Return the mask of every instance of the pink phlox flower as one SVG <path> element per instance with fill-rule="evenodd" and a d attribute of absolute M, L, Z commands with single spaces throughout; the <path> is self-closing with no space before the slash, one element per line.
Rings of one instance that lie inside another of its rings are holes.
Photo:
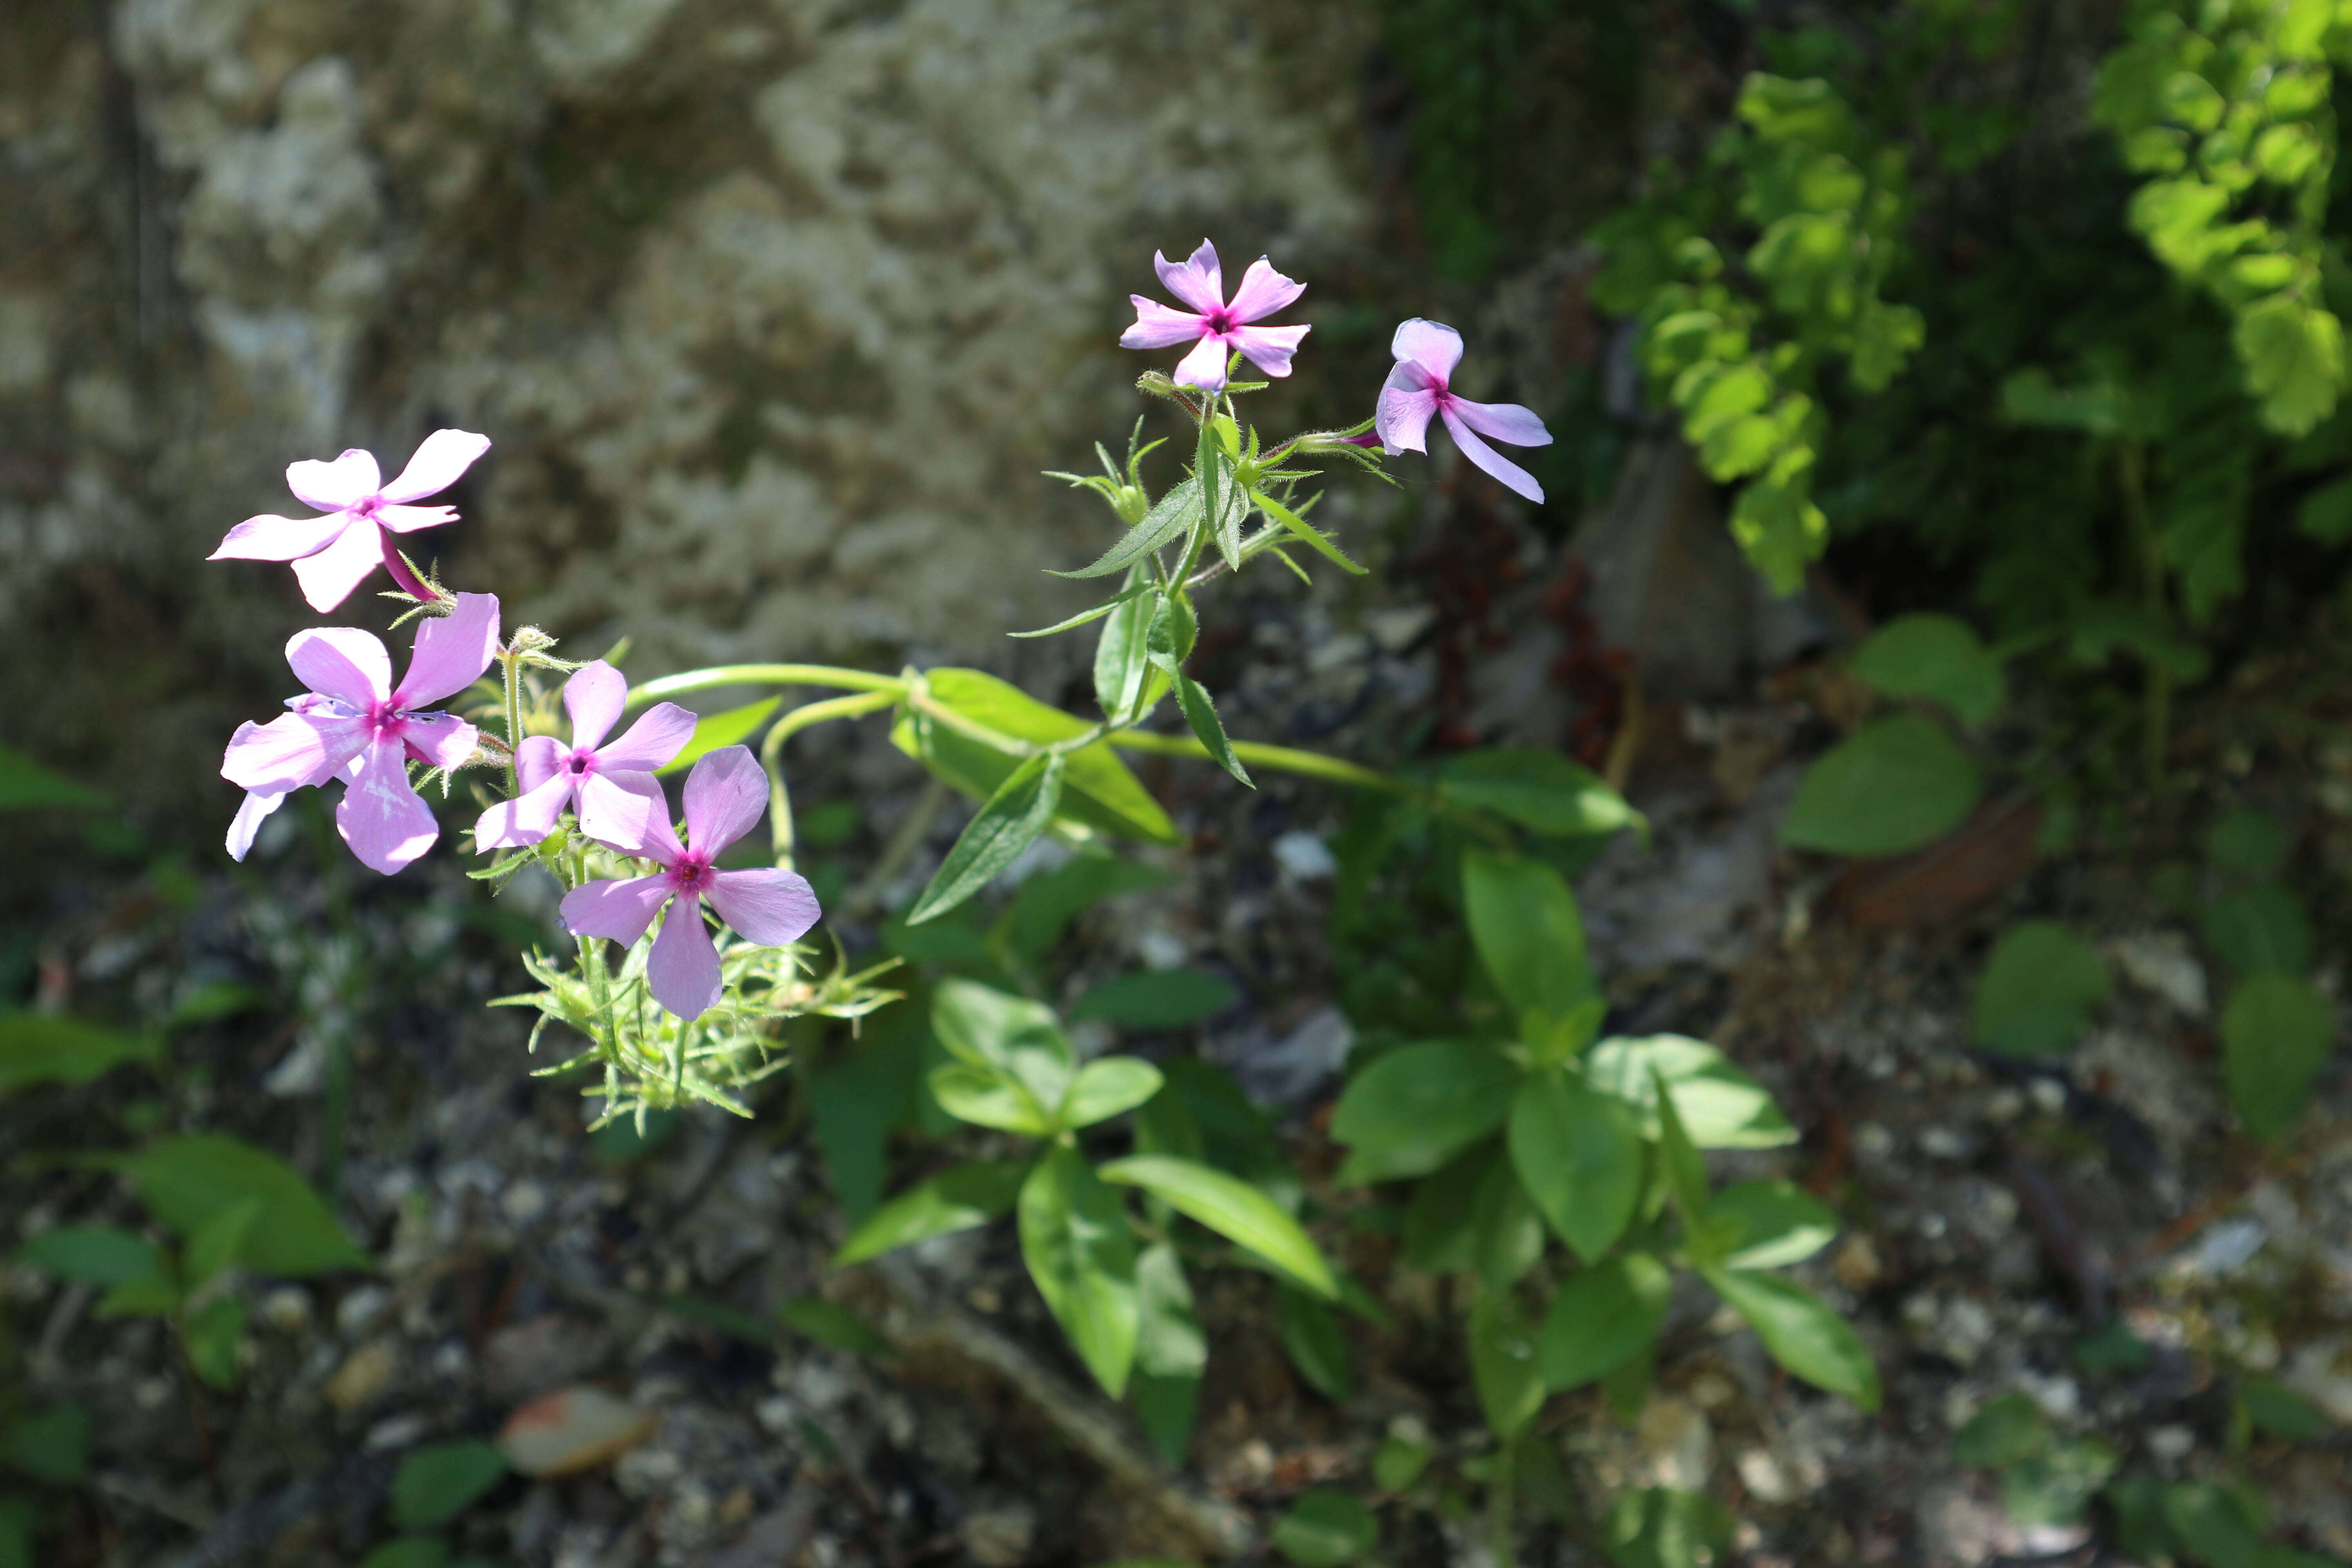
<path fill-rule="evenodd" d="M 1155 251 L 1154 264 L 1164 286 L 1191 310 L 1177 310 L 1141 295 L 1129 296 L 1138 318 L 1118 341 L 1123 348 L 1153 349 L 1198 341 L 1172 374 L 1175 383 L 1213 394 L 1225 390 L 1230 352 L 1238 351 L 1271 378 L 1289 376 L 1292 360 L 1309 326 L 1262 327 L 1248 325 L 1293 303 L 1303 292 L 1305 285 L 1276 272 L 1265 257 L 1252 263 L 1229 304 L 1223 298 L 1220 263 L 1213 245 L 1205 240 L 1181 267 Z"/>
<path fill-rule="evenodd" d="M 1414 318 L 1399 325 L 1392 342 L 1392 354 L 1397 362 L 1381 390 L 1376 414 L 1376 428 L 1385 453 L 1392 457 L 1404 450 L 1425 452 L 1425 431 L 1433 414 L 1441 416 L 1464 453 L 1476 466 L 1524 498 L 1540 503 L 1544 493 L 1534 477 L 1488 447 L 1480 436 L 1522 447 L 1548 446 L 1553 438 L 1538 416 L 1523 405 L 1478 404 L 1457 396 L 1449 390 L 1449 379 L 1463 354 L 1462 338 L 1451 326 Z"/>
<path fill-rule="evenodd" d="M 321 613 L 334 609 L 382 563 L 403 590 L 421 599 L 431 595 L 400 561 L 391 536 L 449 523 L 457 518 L 454 507 L 410 504 L 448 489 L 491 445 L 487 436 L 444 428 L 427 437 L 395 479 L 383 484 L 374 457 L 362 449 L 347 449 L 334 461 L 299 460 L 289 467 L 286 479 L 296 498 L 327 514 L 305 520 L 259 514 L 232 528 L 208 560 L 242 559 L 290 562 L 308 604 Z"/>
<path fill-rule="evenodd" d="M 378 637 L 356 628 L 315 628 L 296 634 L 286 647 L 289 662 L 314 697 L 270 723 L 241 725 L 226 749 L 221 775 L 249 792 L 275 795 L 342 776 L 350 782 L 336 813 L 338 830 L 360 860 L 380 873 L 393 874 L 422 855 L 437 839 L 437 823 L 409 781 L 405 763 L 411 759 L 454 769 L 473 755 L 478 734 L 473 724 L 431 706 L 470 685 L 487 668 L 498 646 L 499 605 L 493 595 L 459 594 L 449 616 L 429 620 L 418 630 L 409 670 L 395 687 L 388 654 Z"/>
<path fill-rule="evenodd" d="M 565 896 L 558 912 L 567 931 L 633 945 L 665 906 L 670 910 L 647 957 L 646 978 L 655 1000 L 681 1019 L 692 1020 L 718 1002 L 722 989 L 719 958 L 699 910 L 703 900 L 740 936 L 760 945 L 779 946 L 793 942 L 813 927 L 822 912 L 808 881 L 781 868 L 718 871 L 712 864 L 723 851 L 757 824 L 768 802 L 765 773 L 750 750 L 739 744 L 713 751 L 695 763 L 683 791 L 688 847 L 678 841 L 656 784 L 644 835 L 635 845 L 620 847 L 663 868 L 652 876 L 586 882 Z"/>
<path fill-rule="evenodd" d="M 525 847 L 547 837 L 567 804 L 574 806 L 582 833 L 599 841 L 624 847 L 635 845 L 645 834 L 648 811 L 661 796 L 651 773 L 675 758 L 691 738 L 698 717 L 674 703 L 657 703 L 615 742 L 604 742 L 625 709 L 628 683 L 619 671 L 599 659 L 574 672 L 564 688 L 563 701 L 572 722 L 571 745 L 543 735 L 524 738 L 516 755 L 519 797 L 493 805 L 479 818 L 475 836 L 478 849 Z"/>

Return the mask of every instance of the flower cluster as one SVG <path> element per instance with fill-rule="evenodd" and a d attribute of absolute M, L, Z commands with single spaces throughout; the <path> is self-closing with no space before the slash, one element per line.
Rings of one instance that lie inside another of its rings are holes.
<path fill-rule="evenodd" d="M 1252 263 L 1229 303 L 1223 296 L 1220 262 L 1213 246 L 1206 240 L 1180 266 L 1155 252 L 1154 265 L 1167 289 L 1192 310 L 1180 311 L 1140 295 L 1129 296 L 1137 319 L 1119 339 L 1122 347 L 1144 350 L 1195 342 L 1172 374 L 1173 384 L 1213 396 L 1227 391 L 1230 356 L 1237 353 L 1272 378 L 1289 376 L 1293 356 L 1310 328 L 1252 325 L 1297 301 L 1306 286 L 1276 271 L 1265 257 Z M 1441 417 L 1469 461 L 1527 500 L 1541 503 L 1544 493 L 1534 477 L 1496 452 L 1481 437 L 1522 447 L 1547 445 L 1553 439 L 1539 417 L 1523 405 L 1472 403 L 1450 391 L 1450 379 L 1463 355 L 1463 339 L 1451 326 L 1415 318 L 1398 326 L 1391 347 L 1395 364 L 1381 391 L 1373 426 L 1385 455 L 1426 451 L 1425 433 L 1432 416 Z"/>
<path fill-rule="evenodd" d="M 210 558 L 289 562 L 310 605 L 332 611 L 382 565 L 406 616 L 424 616 L 406 671 L 396 682 L 383 641 L 357 627 L 313 627 L 289 641 L 286 658 L 306 689 L 271 722 L 242 724 L 226 747 L 221 774 L 247 793 L 226 836 L 229 854 L 244 859 L 265 819 L 296 790 L 341 784 L 334 822 L 360 861 L 387 876 L 415 862 L 437 842 L 440 827 L 418 784 L 481 767 L 504 773 L 506 798 L 488 799 L 472 831 L 476 851 L 505 856 L 482 876 L 498 880 L 535 858 L 563 877 L 562 921 L 578 937 L 595 1010 L 609 1011 L 611 974 L 593 941 L 635 945 L 660 924 L 643 962 L 621 966 L 675 1018 L 690 1021 L 720 1005 L 748 971 L 742 948 L 785 948 L 813 928 L 821 913 L 810 885 L 787 867 L 719 869 L 717 858 L 757 825 L 770 796 L 762 763 L 740 744 L 701 754 L 685 784 L 683 838 L 656 775 L 688 752 L 698 723 L 693 712 L 660 702 L 612 739 L 630 703 L 626 679 L 604 660 L 572 666 L 547 654 L 553 641 L 530 626 L 502 640 L 498 598 L 444 590 L 402 554 L 396 538 L 457 521 L 455 506 L 427 503 L 457 484 L 491 445 L 483 435 L 446 428 L 432 433 L 390 482 L 368 451 L 290 465 L 286 482 L 319 516 L 255 515 L 231 529 Z M 1529 409 L 1464 400 L 1450 386 L 1464 347 L 1451 327 L 1414 319 L 1395 332 L 1395 365 L 1363 426 L 1265 446 L 1232 420 L 1233 368 L 1244 359 L 1272 378 L 1286 377 L 1309 326 L 1264 324 L 1300 299 L 1306 287 L 1258 258 L 1228 298 L 1216 249 L 1205 241 L 1181 265 L 1155 254 L 1158 275 L 1181 310 L 1138 295 L 1122 345 L 1141 350 L 1190 345 L 1171 375 L 1146 380 L 1182 402 L 1200 426 L 1193 478 L 1152 508 L 1136 468 L 1098 481 L 1136 535 L 1090 572 L 1128 568 L 1137 627 L 1123 633 L 1160 672 L 1157 688 L 1137 669 L 1120 677 L 1106 714 L 1132 725 L 1171 688 L 1207 752 L 1248 782 L 1206 695 L 1180 668 L 1190 638 L 1189 574 L 1210 542 L 1234 570 L 1256 552 L 1302 542 L 1350 570 L 1362 570 L 1304 518 L 1293 456 L 1336 453 L 1370 466 L 1366 447 L 1423 452 L 1431 419 L 1442 420 L 1470 461 L 1523 497 L 1541 500 L 1538 481 L 1486 443 L 1540 446 L 1551 437 Z M 562 695 L 571 739 L 523 731 L 526 674 L 571 670 Z M 1182 568 L 1151 574 L 1147 605 L 1140 556 L 1181 537 Z M 469 717 L 446 708 L 497 664 L 504 679 Z M 724 961 L 705 911 L 741 939 Z M 1253 508 L 1267 521 L 1244 540 L 1239 520 Z"/>
<path fill-rule="evenodd" d="M 478 851 L 537 849 L 558 834 L 568 808 L 580 838 L 657 869 L 653 876 L 579 881 L 562 901 L 562 919 L 576 934 L 635 944 L 666 905 L 670 910 L 646 960 L 646 986 L 664 1009 L 689 1022 L 719 1004 L 723 991 L 718 951 L 701 918 L 705 903 L 749 942 L 782 948 L 814 926 L 821 911 L 808 882 L 786 869 L 716 870 L 715 857 L 756 825 L 766 804 L 763 769 L 745 747 L 731 746 L 699 758 L 685 786 L 690 851 L 680 845 L 656 773 L 692 741 L 697 716 L 673 703 L 656 703 L 618 739 L 607 740 L 628 704 L 625 678 L 602 659 L 576 668 L 562 693 L 572 736 L 525 735 L 511 700 L 503 739 L 439 706 L 476 684 L 496 661 L 507 664 L 509 689 L 522 667 L 566 668 L 544 654 L 550 639 L 530 627 L 501 645 L 499 601 L 492 595 L 444 592 L 422 580 L 391 543 L 391 535 L 456 521 L 454 508 L 411 504 L 449 488 L 490 445 L 482 436 L 444 428 L 426 438 L 397 479 L 384 485 L 373 455 L 351 449 L 332 462 L 295 462 L 287 473 L 293 493 L 328 515 L 308 520 L 257 516 L 233 528 L 212 558 L 290 561 L 308 602 L 332 609 L 380 563 L 387 566 L 411 609 L 424 613 L 407 671 L 396 684 L 383 641 L 358 627 L 308 628 L 289 640 L 287 660 L 306 689 L 271 722 L 241 724 L 225 752 L 221 775 L 247 793 L 226 835 L 228 854 L 242 861 L 264 820 L 296 789 L 343 784 L 334 819 L 340 835 L 362 864 L 388 876 L 415 861 L 437 841 L 440 827 L 410 768 L 415 765 L 447 777 L 474 764 L 504 765 L 514 794 L 483 811 L 473 831 Z"/>

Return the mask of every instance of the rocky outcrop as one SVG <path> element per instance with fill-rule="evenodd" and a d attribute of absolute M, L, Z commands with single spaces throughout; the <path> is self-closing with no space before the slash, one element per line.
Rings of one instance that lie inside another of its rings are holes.
<path fill-rule="evenodd" d="M 631 635 L 644 671 L 712 659 L 972 651 L 1059 602 L 1037 567 L 1085 551 L 1099 521 L 1038 477 L 1129 422 L 1137 358 L 1112 346 L 1151 252 L 1214 237 L 1243 259 L 1265 248 L 1308 277 L 1357 245 L 1366 222 L 1354 77 L 1370 40 L 1362 9 L 1326 0 L 1267 6 L 1217 0 L 121 0 L 112 7 L 32 5 L 0 16 L 0 642 L 37 653 L 0 676 L 12 739 L 98 774 L 119 773 L 126 714 L 149 749 L 217 746 L 226 685 L 268 689 L 278 637 L 307 618 L 282 568 L 196 564 L 226 526 L 254 511 L 294 510 L 278 475 L 285 461 L 364 445 L 395 468 L 418 436 L 445 423 L 488 432 L 498 445 L 458 493 L 465 523 L 425 540 L 456 575 L 590 648 Z"/>

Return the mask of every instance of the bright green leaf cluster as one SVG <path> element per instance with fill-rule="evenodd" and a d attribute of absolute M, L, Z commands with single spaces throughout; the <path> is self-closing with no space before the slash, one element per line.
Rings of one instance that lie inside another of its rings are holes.
<path fill-rule="evenodd" d="M 2220 4 L 2147 0 L 2134 16 L 2129 42 L 2108 56 L 2101 68 L 2093 113 L 2114 133 L 2130 167 L 2149 177 L 2131 200 L 2129 222 L 2168 268 L 2215 298 L 2233 317 L 2232 339 L 2247 386 L 2271 430 L 2301 436 L 2333 413 L 2345 374 L 2342 324 L 2326 302 L 2322 230 L 2336 147 L 2330 59 L 2352 43 L 2348 14 L 2331 0 L 2221 0 Z"/>

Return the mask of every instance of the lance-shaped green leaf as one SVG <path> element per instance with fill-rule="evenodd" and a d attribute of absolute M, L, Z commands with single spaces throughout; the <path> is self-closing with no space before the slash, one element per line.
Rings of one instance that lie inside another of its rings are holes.
<path fill-rule="evenodd" d="M 1057 1118 L 1061 1126 L 1076 1130 L 1087 1127 L 1130 1110 L 1154 1097 L 1165 1080 L 1157 1067 L 1139 1057 L 1113 1056 L 1090 1062 L 1079 1071 Z"/>
<path fill-rule="evenodd" d="M 1491 1160 L 1472 1200 L 1468 1221 L 1471 1263 L 1483 1285 L 1491 1289 L 1503 1289 L 1521 1279 L 1541 1258 L 1545 1246 L 1544 1220 L 1507 1158 Z"/>
<path fill-rule="evenodd" d="M 247 1237 L 262 1215 L 263 1204 L 259 1197 L 247 1196 L 218 1210 L 191 1235 L 183 1251 L 183 1273 L 186 1289 L 194 1293 L 226 1268 L 239 1261 Z"/>
<path fill-rule="evenodd" d="M 1702 1261 L 1700 1270 L 1711 1287 L 1754 1329 L 1772 1357 L 1791 1374 L 1826 1391 L 1851 1399 L 1866 1411 L 1875 1411 L 1881 1396 L 1878 1371 L 1855 1331 L 1816 1296 L 1781 1277 L 1725 1268 Z"/>
<path fill-rule="evenodd" d="M 1205 513 L 1200 479 L 1189 477 L 1166 493 L 1134 527 L 1100 557 L 1085 568 L 1070 572 L 1053 572 L 1049 574 L 1076 579 L 1095 578 L 1124 571 L 1140 562 L 1151 552 L 1189 532 Z"/>
<path fill-rule="evenodd" d="M 1059 752 L 1034 755 L 1015 768 L 969 824 L 907 918 L 910 926 L 939 917 L 975 895 L 1044 834 L 1060 800 L 1066 763 Z"/>
<path fill-rule="evenodd" d="M 1640 1196 L 1643 1173 L 1643 1147 L 1631 1110 L 1623 1102 L 1553 1071 L 1528 1076 L 1516 1092 L 1508 1127 L 1508 1147 L 1521 1182 L 1551 1228 L 1588 1264 L 1600 1258 L 1618 1239 L 1632 1218 Z"/>
<path fill-rule="evenodd" d="M 1612 833 L 1630 826 L 1646 830 L 1646 819 L 1595 773 L 1554 752 L 1502 748 L 1466 752 L 1448 760 L 1441 769 L 1439 792 L 1448 804 L 1497 814 L 1537 833 L 1553 837 L 1581 837 Z"/>
<path fill-rule="evenodd" d="M 66 1017 L 27 1011 L 0 1014 L 0 1090 L 46 1083 L 86 1084 L 122 1061 L 155 1061 L 162 1053 L 163 1042 L 160 1035 L 121 1033 Z"/>
<path fill-rule="evenodd" d="M 259 1273 L 297 1277 L 368 1265 L 369 1259 L 352 1245 L 320 1196 L 298 1173 L 270 1153 L 226 1135 L 202 1134 L 163 1140 L 139 1152 L 110 1162 L 129 1174 L 142 1199 L 161 1221 L 184 1236 L 194 1236 L 223 1211 L 252 1199 L 259 1210 L 238 1249 L 238 1261 Z"/>
<path fill-rule="evenodd" d="M 1583 932 L 1574 900 L 1559 870 L 1531 859 L 1471 848 L 1463 853 L 1464 903 L 1475 944 L 1492 980 L 1523 1022 L 1523 1032 L 1531 1042 L 1554 1037 L 1554 1026 L 1589 1000 L 1597 989 L 1588 963 Z"/>
<path fill-rule="evenodd" d="M 1171 1463 L 1181 1463 L 1190 1442 L 1207 1350 L 1181 1260 L 1172 1245 L 1163 1242 L 1143 1249 L 1137 1260 L 1139 1329 L 1131 1396 L 1139 1421 L 1154 1446 Z"/>
<path fill-rule="evenodd" d="M 1075 1149 L 1055 1146 L 1039 1162 L 1023 1185 L 1017 1207 L 1022 1252 L 1029 1271 L 1047 1306 L 1100 1384 L 1116 1398 L 1126 1389 L 1139 1331 L 1135 1252 L 1121 1203 Z"/>
<path fill-rule="evenodd" d="M 941 668 L 924 672 L 920 687 L 929 707 L 910 701 L 890 731 L 893 743 L 957 790 L 977 799 L 988 798 L 1035 748 L 1071 741 L 1091 727 L 1076 717 L 1037 700 L 1008 682 L 977 670 Z M 1057 811 L 1068 822 L 1124 837 L 1173 844 L 1179 837 L 1165 813 L 1107 742 L 1096 742 L 1068 754 L 1066 792 Z M 929 709 L 943 709 L 958 724 Z"/>
<path fill-rule="evenodd" d="M 1076 614 L 1051 626 L 1032 630 L 1006 634 L 1012 638 L 1025 640 L 1041 638 L 1076 628 L 1110 616 L 1128 604 L 1150 592 L 1153 584 L 1139 576 L 1139 569 L 1130 569 L 1129 579 L 1118 595 L 1099 605 Z"/>
<path fill-rule="evenodd" d="M 111 1286 L 158 1278 L 163 1273 L 163 1256 L 154 1245 L 133 1233 L 109 1226 L 68 1225 L 42 1232 L 18 1250 L 16 1261 L 37 1267 L 61 1279 L 86 1284 Z"/>
<path fill-rule="evenodd" d="M 782 702 L 779 696 L 713 714 L 699 716 L 686 746 L 669 762 L 655 771 L 665 775 L 683 772 L 709 752 L 746 741 Z"/>
<path fill-rule="evenodd" d="M 1688 1136 L 1672 1095 L 1664 1090 L 1663 1076 L 1653 1073 L 1662 1090 L 1654 1099 L 1659 1111 L 1659 1152 L 1666 1187 L 1681 1213 L 1685 1228 L 1685 1245 L 1696 1258 L 1711 1258 L 1706 1248 L 1711 1238 L 1702 1226 L 1706 1205 L 1706 1178 L 1702 1156 Z"/>
<path fill-rule="evenodd" d="M 1139 1187 L 1169 1204 L 1172 1208 L 1254 1253 L 1309 1290 L 1327 1299 L 1337 1299 L 1339 1286 L 1328 1263 L 1302 1226 L 1255 1186 L 1213 1167 L 1170 1155 L 1139 1154 L 1108 1163 L 1099 1172 L 1105 1182 Z"/>
<path fill-rule="evenodd" d="M 1702 1148 L 1769 1148 L 1793 1142 L 1797 1135 L 1761 1085 L 1734 1066 L 1717 1047 L 1680 1035 L 1608 1038 L 1593 1047 L 1583 1060 L 1586 1079 L 1594 1088 L 1625 1100 L 1641 1116 L 1644 1136 L 1657 1137 L 1655 1078 L 1664 1078 L 1689 1139 Z"/>
<path fill-rule="evenodd" d="M 1227 738 L 1207 691 L 1181 669 L 1190 646 L 1190 623 L 1174 598 L 1163 598 L 1148 632 L 1147 644 L 1150 659 L 1171 681 L 1189 726 L 1212 758 L 1244 786 L 1255 787 Z"/>
<path fill-rule="evenodd" d="M 1839 1226 L 1836 1213 L 1786 1180 L 1773 1179 L 1731 1184 L 1710 1195 L 1703 1223 L 1707 1231 L 1706 1250 L 1727 1268 L 1756 1269 L 1785 1267 L 1812 1256 L 1833 1240 Z"/>
<path fill-rule="evenodd" d="M 2259 1138 L 2273 1139 L 2292 1127 L 2307 1106 L 2313 1079 L 2334 1048 L 2335 1011 L 2326 995 L 2305 979 L 2276 972 L 2263 972 L 2245 980 L 2234 989 L 2221 1020 L 2226 1074 L 2231 1102 L 2249 1130 Z"/>
<path fill-rule="evenodd" d="M 1063 1106 L 1077 1068 L 1076 1052 L 1049 1007 L 968 981 L 955 980 L 943 983 L 935 994 L 932 1007 L 932 1028 L 946 1050 L 962 1063 L 990 1077 L 1019 1086 L 1049 1118 Z"/>
<path fill-rule="evenodd" d="M 1277 1299 L 1277 1326 L 1284 1348 L 1294 1368 L 1315 1388 L 1335 1403 L 1343 1404 L 1353 1395 L 1352 1357 L 1338 1317 L 1324 1301 L 1286 1283 L 1279 1288 Z"/>
<path fill-rule="evenodd" d="M 1328 536 L 1307 521 L 1293 510 L 1262 490 L 1250 492 L 1249 500 L 1276 523 L 1349 573 L 1361 575 L 1369 569 L 1351 559 Z"/>
<path fill-rule="evenodd" d="M 1474 1383 L 1489 1427 L 1507 1441 L 1523 1429 L 1541 1407 L 1548 1392 L 1539 1370 L 1536 1330 L 1514 1291 L 1482 1288 L 1470 1311 L 1467 1331 Z"/>
<path fill-rule="evenodd" d="M 1202 485 L 1202 510 L 1229 570 L 1238 571 L 1240 564 L 1238 543 L 1241 507 L 1222 504 L 1234 497 L 1224 453 L 1218 449 L 1216 439 L 1217 417 L 1203 418 L 1199 426 L 1194 473 Z M 1225 512 L 1234 513 L 1229 521 Z"/>
<path fill-rule="evenodd" d="M 1034 1137 L 1045 1137 L 1056 1130 L 1056 1105 L 1045 1105 L 1020 1083 L 1007 1075 L 953 1062 L 933 1069 L 927 1079 L 933 1097 L 943 1110 L 964 1122 Z"/>
<path fill-rule="evenodd" d="M 1160 601 L 1139 567 L 1130 572 L 1130 586 L 1111 607 L 1098 637 L 1092 670 L 1097 701 L 1106 718 L 1124 723 L 1144 705 L 1146 684 L 1153 673 L 1147 645 L 1148 635 Z"/>
<path fill-rule="evenodd" d="M 1600 1379 L 1635 1359 L 1654 1339 L 1664 1320 L 1671 1290 L 1671 1275 L 1664 1264 L 1647 1253 L 1632 1252 L 1589 1266 L 1571 1278 L 1556 1295 L 1538 1338 L 1538 1368 L 1549 1388 L 1564 1392 Z"/>
<path fill-rule="evenodd" d="M 1425 1174 L 1445 1163 L 1454 1153 L 1494 1131 L 1507 1116 L 1520 1070 L 1492 1047 L 1465 1042 L 1437 1042 L 1401 1047 L 1381 1057 L 1349 1084 L 1333 1113 L 1332 1137 L 1351 1149 L 1339 1179 L 1346 1185 Z"/>
<path fill-rule="evenodd" d="M 879 1208 L 854 1231 L 831 1260 L 835 1268 L 847 1267 L 930 1237 L 977 1227 L 1011 1211 L 1030 1167 L 1025 1161 L 966 1163 L 918 1183 Z"/>

